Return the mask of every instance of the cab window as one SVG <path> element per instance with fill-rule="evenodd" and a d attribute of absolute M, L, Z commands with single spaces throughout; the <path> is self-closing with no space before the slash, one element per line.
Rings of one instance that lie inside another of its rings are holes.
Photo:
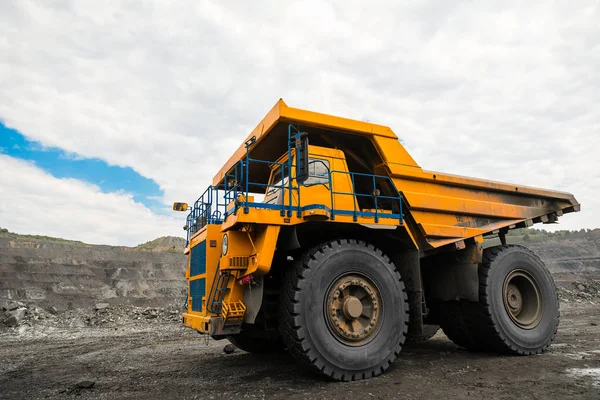
<path fill-rule="evenodd" d="M 330 165 L 328 160 L 324 160 L 311 158 L 309 161 L 309 177 L 304 183 L 305 186 L 309 186 L 319 184 L 329 184 L 329 169 Z"/>
<path fill-rule="evenodd" d="M 273 171 L 271 177 L 265 196 L 264 203 L 276 203 L 280 189 L 288 183 L 288 176 L 287 171 L 282 165 L 278 165 Z M 285 170 L 282 176 L 282 168 Z"/>

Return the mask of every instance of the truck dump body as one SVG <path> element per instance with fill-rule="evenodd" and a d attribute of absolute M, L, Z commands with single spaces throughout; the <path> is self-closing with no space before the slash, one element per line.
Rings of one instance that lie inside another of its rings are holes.
<path fill-rule="evenodd" d="M 458 248 L 462 247 L 464 239 L 475 238 L 478 242 L 483 235 L 504 232 L 509 229 L 531 226 L 537 222 L 552 223 L 565 213 L 579 211 L 580 206 L 572 194 L 480 179 L 470 178 L 423 170 L 409 154 L 389 127 L 292 108 L 280 100 L 246 139 L 256 139 L 250 154 L 254 158 L 275 160 L 276 156 L 285 152 L 285 133 L 288 125 L 293 124 L 300 130 L 307 132 L 311 144 L 338 148 L 344 152 L 351 170 L 389 176 L 403 199 L 403 210 L 407 230 L 418 249 L 425 250 L 456 243 Z M 246 148 L 243 144 L 214 177 L 213 185 L 223 184 L 225 175 L 246 155 Z M 256 181 L 268 179 L 268 167 L 251 170 L 249 180 Z"/>

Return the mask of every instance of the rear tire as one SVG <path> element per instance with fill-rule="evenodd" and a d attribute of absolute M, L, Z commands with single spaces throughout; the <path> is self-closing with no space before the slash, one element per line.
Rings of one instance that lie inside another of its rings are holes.
<path fill-rule="evenodd" d="M 448 338 L 457 345 L 472 351 L 480 351 L 486 349 L 486 343 L 479 335 L 479 331 L 478 324 L 485 324 L 483 317 L 478 315 L 481 312 L 479 303 L 466 301 L 446 301 L 439 304 L 440 313 L 439 318 L 440 327 Z"/>
<path fill-rule="evenodd" d="M 523 355 L 539 354 L 548 348 L 555 336 L 559 323 L 559 304 L 553 279 L 541 259 L 526 247 L 511 245 L 502 245 L 484 250 L 483 261 L 478 267 L 479 281 L 479 302 L 443 302 L 440 306 L 440 325 L 448 337 L 455 343 L 470 350 L 483 351 L 493 351 Z"/>
<path fill-rule="evenodd" d="M 407 333 L 406 342 L 409 343 L 413 343 L 426 341 L 430 339 L 436 335 L 440 328 L 438 325 L 431 325 L 423 324 L 423 332 L 420 334 L 413 334 Z"/>
<path fill-rule="evenodd" d="M 407 295 L 401 277 L 387 256 L 370 244 L 354 240 L 336 240 L 321 245 L 306 253 L 288 272 L 283 285 L 279 319 L 281 336 L 290 353 L 303 367 L 334 380 L 350 381 L 376 376 L 387 370 L 399 354 L 405 341 L 409 319 Z"/>

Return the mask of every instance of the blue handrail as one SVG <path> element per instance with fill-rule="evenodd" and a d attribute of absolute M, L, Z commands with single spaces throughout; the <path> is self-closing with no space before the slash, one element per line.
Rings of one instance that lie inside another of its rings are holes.
<path fill-rule="evenodd" d="M 314 204 L 301 206 L 300 195 L 300 186 L 312 186 L 298 183 L 293 173 L 293 156 L 294 142 L 302 133 L 290 123 L 288 130 L 287 160 L 283 162 L 261 160 L 251 158 L 249 152 L 256 139 L 252 137 L 246 144 L 246 154 L 244 159 L 237 162 L 231 169 L 231 174 L 226 174 L 222 184 L 208 187 L 195 203 L 186 220 L 187 237 L 188 243 L 191 237 L 205 226 L 209 224 L 222 224 L 230 214 L 236 214 L 240 208 L 247 214 L 251 208 L 270 209 L 279 210 L 281 216 L 291 217 L 295 211 L 299 217 L 304 211 L 318 209 L 327 211 L 330 219 L 334 220 L 336 215 L 351 215 L 356 222 L 359 216 L 373 218 L 376 224 L 380 218 L 398 219 L 401 224 L 403 222 L 402 201 L 401 196 L 390 177 L 378 175 L 336 170 L 330 170 L 327 164 L 327 183 L 318 183 L 327 187 L 330 193 L 330 205 Z M 250 189 L 257 187 L 267 187 L 282 190 L 282 197 L 285 193 L 284 189 L 288 189 L 288 204 L 269 204 L 250 201 Z M 276 166 L 281 168 L 281 183 L 277 185 L 266 183 L 250 181 L 250 166 L 254 164 L 265 164 L 272 168 Z M 353 192 L 333 191 L 333 174 L 350 175 Z M 335 196 L 351 196 L 355 199 L 351 210 L 337 209 L 335 205 Z M 357 177 L 370 178 L 373 190 L 369 193 L 359 193 L 355 191 Z M 357 208 L 358 199 L 362 197 L 369 197 L 373 199 L 374 211 L 363 211 Z M 377 182 L 387 181 L 394 192 L 390 195 L 382 195 L 377 187 Z M 391 212 L 380 212 L 380 200 L 388 200 L 392 203 Z M 311 163 L 321 162 L 325 164 L 322 160 L 314 159 Z M 293 200 L 295 193 L 297 200 L 295 205 Z M 397 208 L 393 207 L 396 202 Z"/>

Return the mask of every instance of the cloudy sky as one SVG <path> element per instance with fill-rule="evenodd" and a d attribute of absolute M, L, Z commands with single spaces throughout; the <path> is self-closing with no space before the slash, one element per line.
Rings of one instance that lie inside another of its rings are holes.
<path fill-rule="evenodd" d="M 563 217 L 556 229 L 600 228 L 600 1 L 559 1 L 300 1 L 296 2 L 180 1 L 4 1 L 0 4 L 0 226 L 15 232 L 51 235 L 95 243 L 134 245 L 162 235 L 182 235 L 183 215 L 169 211 L 173 201 L 194 201 L 231 153 L 281 96 L 288 105 L 391 126 L 422 168 L 573 192 L 582 204 L 582 212 Z"/>

